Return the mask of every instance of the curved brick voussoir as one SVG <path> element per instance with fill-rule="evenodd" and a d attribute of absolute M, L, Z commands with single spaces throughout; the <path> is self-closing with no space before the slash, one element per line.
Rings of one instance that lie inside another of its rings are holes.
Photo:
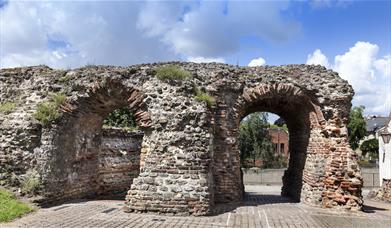
<path fill-rule="evenodd" d="M 8 104 L 9 109 L 0 113 L 0 185 L 18 189 L 22 183 L 14 176 L 25 177 L 35 172 L 39 176 L 40 184 L 38 194 L 41 202 L 46 203 L 74 198 L 93 197 L 127 190 L 126 202 L 129 211 L 168 213 L 182 215 L 207 215 L 216 203 L 241 201 L 244 193 L 238 145 L 239 122 L 248 114 L 258 111 L 273 112 L 286 120 L 289 130 L 290 162 L 283 178 L 282 194 L 315 206 L 359 210 L 362 204 L 361 188 L 362 180 L 355 152 L 349 148 L 347 140 L 347 124 L 353 91 L 350 85 L 334 72 L 319 66 L 298 65 L 255 67 L 239 67 L 213 63 L 203 64 L 172 62 L 166 63 L 136 65 L 128 67 L 92 66 L 71 70 L 54 70 L 44 66 L 6 69 L 0 69 L 0 104 Z M 144 135 L 121 132 L 117 129 L 102 131 L 102 122 L 109 113 L 120 107 L 129 107 Z M 63 93 L 68 99 L 58 108 L 62 116 L 48 124 L 42 124 L 33 117 L 39 103 L 49 101 L 55 93 Z M 174 65 L 190 73 L 191 78 L 159 81 L 156 76 L 157 69 L 167 65 Z M 195 98 L 195 90 L 202 90 L 215 100 L 215 105 Z"/>

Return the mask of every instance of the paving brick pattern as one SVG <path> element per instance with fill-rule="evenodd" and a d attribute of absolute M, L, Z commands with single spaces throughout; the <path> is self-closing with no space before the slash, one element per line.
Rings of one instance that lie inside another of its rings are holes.
<path fill-rule="evenodd" d="M 274 193 L 267 192 L 263 194 L 255 193 L 247 193 L 243 204 L 222 204 L 217 206 L 214 211 L 213 215 L 209 216 L 196 217 L 192 216 L 185 217 L 171 216 L 166 216 L 154 214 L 148 214 L 126 213 L 121 210 L 124 205 L 124 201 L 108 200 L 98 200 L 90 201 L 72 202 L 49 208 L 42 209 L 34 213 L 7 224 L 0 224 L 1 228 L 27 227 L 36 228 L 89 227 L 93 228 L 98 227 L 116 228 L 123 227 L 135 228 L 164 227 L 172 228 L 176 227 L 203 228 L 232 227 L 262 227 L 269 228 L 280 227 L 289 228 L 293 227 L 322 228 L 357 228 L 362 227 L 387 228 L 391 228 L 391 206 L 383 203 L 366 201 L 371 205 L 366 207 L 366 212 L 351 213 L 314 208 L 308 206 L 300 203 L 295 203 Z"/>

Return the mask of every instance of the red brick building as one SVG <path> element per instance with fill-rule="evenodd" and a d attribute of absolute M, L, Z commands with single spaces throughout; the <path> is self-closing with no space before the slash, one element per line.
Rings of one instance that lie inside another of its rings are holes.
<path fill-rule="evenodd" d="M 274 145 L 275 151 L 275 155 L 283 155 L 286 157 L 288 157 L 289 153 L 289 135 L 287 131 L 285 129 L 281 128 L 277 128 L 273 129 L 269 129 L 269 134 Z"/>

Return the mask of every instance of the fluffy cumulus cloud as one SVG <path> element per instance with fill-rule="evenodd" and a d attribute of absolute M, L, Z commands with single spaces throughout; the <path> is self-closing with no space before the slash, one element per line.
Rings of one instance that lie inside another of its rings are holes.
<path fill-rule="evenodd" d="M 248 36 L 255 36 L 264 39 L 279 42 L 287 39 L 294 35 L 299 31 L 300 27 L 297 22 L 288 21 L 283 19 L 280 14 L 287 6 L 288 2 L 273 2 L 269 1 L 249 2 L 230 1 L 186 2 L 177 2 L 173 5 L 155 1 L 156 2 L 148 2 L 140 13 L 138 23 L 139 28 L 146 32 L 149 36 L 159 38 L 176 53 L 188 56 L 197 56 L 210 57 L 223 56 L 227 54 L 231 54 L 239 50 L 240 44 L 240 38 Z M 150 18 L 162 18 L 166 18 L 162 21 L 157 22 Z"/>
<path fill-rule="evenodd" d="M 261 57 L 251 60 L 249 64 L 247 65 L 251 67 L 261 66 L 265 64 L 267 62 Z"/>
<path fill-rule="evenodd" d="M 329 65 L 328 58 L 322 53 L 320 49 L 316 49 L 313 53 L 308 55 L 307 58 L 306 64 L 313 65 L 320 65 L 324 66 L 328 68 L 330 67 Z"/>
<path fill-rule="evenodd" d="M 211 61 L 224 62 L 221 57 L 237 52 L 240 46 L 240 39 L 247 36 L 278 42 L 286 40 L 298 32 L 300 27 L 297 22 L 290 22 L 281 16 L 282 12 L 288 6 L 287 2 L 270 2 L 242 3 L 233 1 L 215 2 L 191 1 L 181 2 L 166 2 L 150 1 L 146 2 L 130 1 L 115 1 L 111 2 L 91 1 L 62 2 L 58 1 L 11 1 L 1 1 L 0 15 L 0 67 L 7 67 L 46 64 L 52 67 L 75 67 L 87 64 L 102 64 L 125 65 L 144 62 L 176 60 L 181 59 L 199 62 L 207 62 Z"/>
<path fill-rule="evenodd" d="M 58 2 L 41 1 L 23 2 L 17 2 L 11 1 L 0 10 L 0 36 L 1 47 L 0 51 L 1 67 L 24 66 L 28 65 L 45 64 L 54 67 L 73 67 L 88 64 L 103 64 L 126 65 L 142 62 L 147 62 L 159 60 L 168 60 L 176 57 L 166 50 L 159 40 L 143 37 L 134 22 L 137 20 L 140 3 L 134 2 Z"/>
<path fill-rule="evenodd" d="M 307 64 L 319 64 L 331 68 L 339 73 L 340 76 L 348 81 L 353 87 L 356 93 L 352 103 L 355 105 L 365 105 L 367 114 L 388 115 L 391 110 L 391 55 L 382 56 L 378 56 L 379 49 L 378 45 L 367 42 L 358 42 L 345 53 L 334 57 L 334 62 L 331 66 L 327 58 L 320 50 L 316 50 L 313 54 L 309 55 L 307 60 Z"/>

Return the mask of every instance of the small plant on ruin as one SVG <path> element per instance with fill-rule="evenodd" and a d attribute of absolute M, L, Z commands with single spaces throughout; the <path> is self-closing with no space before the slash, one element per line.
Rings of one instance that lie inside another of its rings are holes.
<path fill-rule="evenodd" d="M 127 73 L 130 75 L 137 73 L 138 70 L 135 68 L 131 68 L 129 69 L 128 69 Z"/>
<path fill-rule="evenodd" d="M 37 109 L 34 115 L 34 118 L 41 122 L 41 123 L 45 125 L 48 124 L 61 117 L 61 112 L 60 114 L 59 107 L 66 101 L 66 97 L 65 95 L 61 93 L 56 93 L 58 94 L 53 94 L 50 101 L 44 102 L 38 104 Z"/>
<path fill-rule="evenodd" d="M 39 173 L 35 170 L 28 170 L 25 175 L 20 178 L 21 189 L 21 193 L 26 194 L 32 195 L 37 193 L 41 186 L 40 181 L 40 177 Z"/>
<path fill-rule="evenodd" d="M 12 102 L 3 102 L 5 103 L 0 103 L 0 113 L 8 114 L 12 112 L 16 107 L 16 103 Z"/>
<path fill-rule="evenodd" d="M 171 65 L 167 65 L 169 66 L 164 66 L 157 69 L 156 72 L 156 77 L 160 80 L 164 81 L 175 80 L 184 80 L 191 77 L 191 73 L 187 71 L 183 70 L 177 66 Z"/>
<path fill-rule="evenodd" d="M 252 78 L 256 78 L 258 76 L 254 74 L 247 74 L 245 75 L 240 75 L 239 78 L 240 80 L 244 80 Z"/>
<path fill-rule="evenodd" d="M 206 102 L 208 106 L 209 107 L 213 107 L 216 103 L 215 99 L 212 96 L 205 92 L 197 88 L 195 90 L 195 99 L 198 101 L 202 102 Z"/>
<path fill-rule="evenodd" d="M 71 80 L 73 78 L 68 75 L 64 75 L 66 76 L 63 76 L 59 78 L 58 79 L 59 82 L 61 83 L 65 83 Z"/>

